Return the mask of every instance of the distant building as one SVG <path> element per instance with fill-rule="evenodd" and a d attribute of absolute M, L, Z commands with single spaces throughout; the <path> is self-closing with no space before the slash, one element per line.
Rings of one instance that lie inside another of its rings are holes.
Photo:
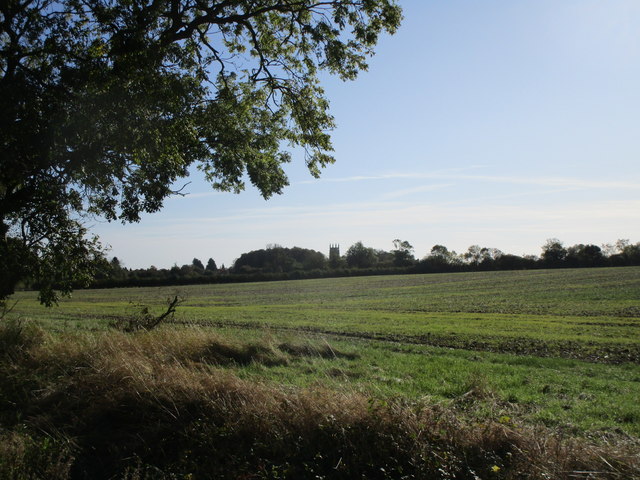
<path fill-rule="evenodd" d="M 340 255 L 339 244 L 330 244 L 329 257 L 330 262 L 335 262 L 339 261 L 340 257 Z"/>

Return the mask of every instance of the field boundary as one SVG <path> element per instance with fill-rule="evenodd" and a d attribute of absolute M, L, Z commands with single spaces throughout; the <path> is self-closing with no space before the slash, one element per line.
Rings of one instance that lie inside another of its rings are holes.
<path fill-rule="evenodd" d="M 466 336 L 454 334 L 450 335 L 433 334 L 413 335 L 369 333 L 363 332 L 349 332 L 303 326 L 297 327 L 249 322 L 226 322 L 207 320 L 173 320 L 171 324 L 182 325 L 195 325 L 205 327 L 221 328 L 228 327 L 246 329 L 264 329 L 310 334 L 400 343 L 493 353 L 550 358 L 564 358 L 604 364 L 618 364 L 627 363 L 640 364 L 640 346 L 636 345 L 620 346 L 557 340 L 552 342 L 522 337 L 511 338 L 486 336 L 470 338 Z"/>

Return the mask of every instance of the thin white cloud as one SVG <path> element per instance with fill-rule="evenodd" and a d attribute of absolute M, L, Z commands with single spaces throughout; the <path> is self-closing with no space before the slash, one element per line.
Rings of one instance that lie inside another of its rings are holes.
<path fill-rule="evenodd" d="M 392 199 L 416 193 L 423 193 L 423 192 L 439 190 L 450 187 L 456 185 L 453 183 L 445 183 L 441 184 L 436 184 L 426 185 L 400 190 L 395 191 L 384 194 L 380 197 L 383 199 Z"/>
<path fill-rule="evenodd" d="M 435 228 L 439 225 L 478 225 L 520 228 L 525 224 L 544 224 L 555 228 L 562 227 L 564 223 L 577 224 L 627 222 L 631 224 L 640 224 L 640 200 L 631 202 L 618 201 L 577 203 L 569 205 L 543 205 L 527 207 L 485 203 L 473 206 L 449 204 L 381 203 L 364 203 L 340 204 L 310 207 L 285 207 L 236 211 L 235 215 L 212 217 L 187 218 L 171 222 L 176 228 L 169 232 L 161 225 L 154 229 L 150 224 L 146 229 L 152 236 L 178 236 L 186 238 L 211 235 L 217 232 L 252 233 L 270 231 L 323 230 L 344 231 L 367 227 L 431 225 Z"/>
<path fill-rule="evenodd" d="M 640 181 L 623 181 L 589 180 L 577 178 L 557 177 L 525 177 L 459 174 L 427 173 L 388 173 L 378 175 L 345 177 L 339 178 L 322 178 L 318 180 L 299 182 L 303 184 L 318 182 L 332 182 L 336 183 L 400 179 L 423 180 L 442 180 L 475 181 L 493 183 L 500 183 L 524 185 L 532 185 L 554 187 L 564 187 L 584 189 L 623 189 L 640 190 Z"/>
<path fill-rule="evenodd" d="M 636 182 L 618 181 L 608 181 L 588 180 L 576 178 L 556 177 L 518 177 L 481 175 L 475 176 L 464 175 L 455 177 L 459 179 L 483 181 L 488 182 L 518 184 L 557 187 L 565 187 L 595 189 L 627 189 L 640 190 L 640 181 Z"/>

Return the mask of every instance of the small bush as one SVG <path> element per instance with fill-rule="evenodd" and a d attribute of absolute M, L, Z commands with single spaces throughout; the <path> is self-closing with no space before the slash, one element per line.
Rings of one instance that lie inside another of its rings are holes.
<path fill-rule="evenodd" d="M 14 358 L 20 355 L 34 346 L 40 344 L 44 336 L 44 332 L 38 327 L 16 318 L 3 319 L 0 323 L 0 356 Z"/>

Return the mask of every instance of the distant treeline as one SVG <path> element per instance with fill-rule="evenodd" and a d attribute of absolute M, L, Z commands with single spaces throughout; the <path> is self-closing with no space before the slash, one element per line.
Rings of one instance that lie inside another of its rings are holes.
<path fill-rule="evenodd" d="M 362 242 L 355 243 L 342 255 L 334 249 L 329 257 L 318 251 L 298 247 L 288 248 L 276 245 L 242 254 L 230 268 L 218 268 L 214 260 L 210 258 L 206 265 L 195 257 L 191 263 L 166 269 L 159 269 L 153 266 L 145 269 L 131 269 L 124 267 L 116 257 L 105 263 L 93 282 L 93 287 L 153 286 L 260 281 L 370 275 L 512 270 L 551 268 L 572 268 L 640 265 L 640 242 L 633 244 L 626 240 L 619 240 L 614 244 L 601 245 L 581 244 L 565 247 L 559 239 L 549 239 L 542 247 L 541 256 L 529 255 L 521 256 L 505 253 L 495 248 L 487 248 L 472 244 L 465 253 L 457 253 L 442 245 L 435 245 L 425 257 L 416 260 L 413 248 L 409 242 L 396 239 L 393 243 L 394 249 L 390 251 L 379 250 L 364 246 Z"/>

